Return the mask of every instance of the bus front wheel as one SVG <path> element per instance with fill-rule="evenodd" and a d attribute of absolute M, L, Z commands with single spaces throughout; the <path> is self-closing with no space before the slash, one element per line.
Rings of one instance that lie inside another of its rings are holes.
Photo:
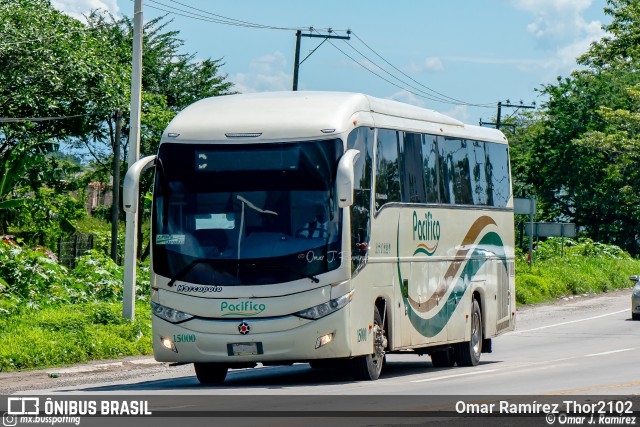
<path fill-rule="evenodd" d="M 483 331 L 482 326 L 482 317 L 479 305 L 477 300 L 473 299 L 471 314 L 471 341 L 459 343 L 455 345 L 455 359 L 458 366 L 475 366 L 479 364 L 482 348 Z"/>
<path fill-rule="evenodd" d="M 357 380 L 372 381 L 377 380 L 380 376 L 385 359 L 385 349 L 387 346 L 387 340 L 380 314 L 376 306 L 374 309 L 373 336 L 373 348 L 374 352 L 371 354 L 357 357 L 352 360 L 353 377 Z"/>
<path fill-rule="evenodd" d="M 228 368 L 224 365 L 209 363 L 194 363 L 194 368 L 198 381 L 203 385 L 220 385 L 224 383 L 227 373 Z"/>

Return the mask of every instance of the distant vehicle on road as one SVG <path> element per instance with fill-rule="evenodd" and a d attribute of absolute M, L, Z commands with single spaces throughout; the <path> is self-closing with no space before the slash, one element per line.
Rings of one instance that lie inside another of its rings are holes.
<path fill-rule="evenodd" d="M 632 290 L 631 302 L 632 308 L 631 306 L 632 318 L 634 320 L 640 320 L 640 276 L 634 275 L 628 279 L 636 283 Z"/>

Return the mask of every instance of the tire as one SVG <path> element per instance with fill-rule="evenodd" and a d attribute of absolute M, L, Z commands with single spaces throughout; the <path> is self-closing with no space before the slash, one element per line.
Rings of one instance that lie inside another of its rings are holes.
<path fill-rule="evenodd" d="M 640 320 L 640 313 L 632 313 L 632 320 Z"/>
<path fill-rule="evenodd" d="M 387 339 L 384 331 L 380 314 L 376 306 L 374 309 L 374 326 L 373 324 L 374 353 L 354 358 L 351 362 L 352 366 L 352 374 L 355 380 L 362 381 L 374 381 L 378 379 L 382 371 L 383 366 L 385 362 L 385 349 L 387 346 Z"/>
<path fill-rule="evenodd" d="M 483 333 L 482 320 L 482 315 L 477 300 L 473 299 L 471 314 L 471 341 L 455 344 L 454 350 L 455 354 L 455 360 L 458 366 L 475 366 L 479 364 L 482 348 Z"/>
<path fill-rule="evenodd" d="M 432 365 L 437 368 L 443 368 L 452 367 L 456 361 L 454 352 L 453 348 L 447 348 L 447 349 L 436 351 L 431 354 Z"/>
<path fill-rule="evenodd" d="M 224 383 L 227 374 L 228 368 L 224 365 L 209 363 L 194 363 L 194 368 L 198 381 L 203 385 L 220 385 Z"/>

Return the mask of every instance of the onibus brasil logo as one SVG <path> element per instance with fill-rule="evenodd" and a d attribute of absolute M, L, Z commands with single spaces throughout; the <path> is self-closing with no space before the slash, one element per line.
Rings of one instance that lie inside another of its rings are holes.
<path fill-rule="evenodd" d="M 424 254 L 431 257 L 436 252 L 440 238 L 440 221 L 434 220 L 432 215 L 429 211 L 424 214 L 424 219 L 420 219 L 416 211 L 413 211 L 413 240 L 421 242 L 418 245 L 413 255 Z"/>

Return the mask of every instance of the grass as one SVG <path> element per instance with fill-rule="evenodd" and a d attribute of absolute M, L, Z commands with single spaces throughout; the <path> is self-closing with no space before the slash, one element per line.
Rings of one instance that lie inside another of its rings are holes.
<path fill-rule="evenodd" d="M 628 288 L 633 284 L 627 279 L 634 274 L 640 274 L 640 260 L 631 257 L 614 246 L 610 245 L 599 245 L 587 240 L 578 242 L 569 241 L 569 246 L 562 252 L 557 242 L 550 240 L 538 249 L 534 255 L 533 267 L 529 267 L 526 258 L 521 255 L 516 259 L 516 300 L 518 304 L 534 304 L 572 295 L 594 294 Z"/>
<path fill-rule="evenodd" d="M 7 371 L 31 369 L 72 364 L 92 360 L 114 358 L 135 355 L 151 354 L 151 314 L 147 302 L 139 301 L 136 307 L 136 319 L 132 322 L 121 317 L 121 303 L 108 303 L 104 302 L 76 304 L 33 310 L 26 308 L 15 314 L 0 320 L 0 371 Z"/>

